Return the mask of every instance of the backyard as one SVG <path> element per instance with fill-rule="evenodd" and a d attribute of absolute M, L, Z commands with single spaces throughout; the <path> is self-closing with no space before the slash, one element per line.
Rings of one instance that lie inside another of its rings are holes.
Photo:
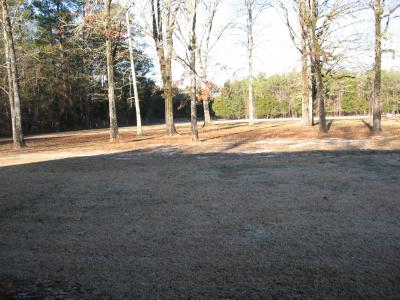
<path fill-rule="evenodd" d="M 11 141 L 0 141 L 0 299 L 100 299 L 165 298 L 376 298 L 397 298 L 400 292 L 400 122 L 396 119 L 384 120 L 382 134 L 372 135 L 365 120 L 348 120 L 333 120 L 328 133 L 320 134 L 317 128 L 304 128 L 296 121 L 261 121 L 252 128 L 241 122 L 218 122 L 209 128 L 200 128 L 200 143 L 190 143 L 190 124 L 177 125 L 179 137 L 164 137 L 164 126 L 144 126 L 144 137 L 136 138 L 134 128 L 121 129 L 121 143 L 108 143 L 108 130 L 82 131 L 28 136 L 24 150 L 12 150 Z"/>

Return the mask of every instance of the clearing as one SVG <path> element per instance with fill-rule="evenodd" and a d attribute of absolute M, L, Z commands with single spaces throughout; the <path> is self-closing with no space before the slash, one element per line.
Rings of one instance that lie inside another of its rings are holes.
<path fill-rule="evenodd" d="M 146 126 L 144 137 L 136 139 L 134 127 L 121 129 L 121 143 L 109 144 L 107 130 L 82 131 L 32 136 L 27 139 L 28 148 L 15 152 L 7 140 L 0 140 L 0 299 L 55 298 L 59 299 L 212 298 L 398 298 L 400 289 L 400 121 L 393 119 L 384 121 L 382 135 L 372 136 L 367 125 L 360 120 L 334 120 L 328 134 L 318 134 L 318 128 L 304 129 L 298 121 L 264 121 L 251 128 L 242 122 L 218 122 L 211 128 L 200 130 L 201 144 L 191 144 L 188 124 L 177 125 L 181 136 L 170 138 L 164 136 L 164 126 Z"/>

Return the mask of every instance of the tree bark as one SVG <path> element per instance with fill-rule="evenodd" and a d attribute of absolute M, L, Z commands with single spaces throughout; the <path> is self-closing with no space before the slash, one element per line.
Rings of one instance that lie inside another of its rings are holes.
<path fill-rule="evenodd" d="M 311 125 L 314 126 L 315 122 L 314 121 L 314 108 L 316 101 L 316 96 L 317 92 L 316 83 L 315 69 L 312 63 L 312 61 L 310 58 L 310 65 L 311 63 L 310 72 L 310 76 L 309 83 L 311 87 L 310 89 L 309 100 L 309 117 Z"/>
<path fill-rule="evenodd" d="M 206 127 L 212 125 L 212 123 L 210 113 L 210 104 L 209 100 L 203 100 L 203 104 L 204 120 L 204 127 Z"/>
<path fill-rule="evenodd" d="M 107 72 L 108 78 L 108 92 L 109 108 L 110 130 L 110 141 L 117 141 L 119 137 L 118 130 L 117 116 L 116 113 L 115 96 L 114 75 L 113 64 L 112 33 L 110 27 L 110 23 L 111 13 L 110 8 L 111 4 L 111 0 L 105 0 L 104 12 L 105 16 L 105 23 L 106 45 Z"/>
<path fill-rule="evenodd" d="M 65 37 L 64 30 L 60 29 L 58 34 L 58 44 L 60 52 L 59 51 L 60 67 L 59 73 L 57 76 L 57 85 L 59 86 L 58 101 L 58 110 L 56 123 L 58 132 L 60 129 L 60 116 L 68 114 L 69 109 L 72 105 L 72 100 L 70 96 L 70 90 L 69 77 L 68 72 L 69 72 L 65 57 L 65 48 L 64 50 Z M 64 24 L 67 22 L 63 18 L 61 11 L 61 1 L 57 1 L 56 5 L 57 17 L 60 21 L 60 24 Z M 67 122 L 66 126 L 68 127 L 71 125 Z"/>
<path fill-rule="evenodd" d="M 172 63 L 173 41 L 173 34 L 175 26 L 175 18 L 180 4 L 180 0 L 178 0 L 173 9 L 172 5 L 172 1 L 170 0 L 165 3 L 165 8 L 167 11 L 167 26 L 164 32 L 163 20 L 160 0 L 152 0 L 151 5 L 152 16 L 153 36 L 156 46 L 158 55 L 164 90 L 165 114 L 166 132 L 167 136 L 172 136 L 177 134 L 174 122 L 173 109 L 172 80 Z"/>
<path fill-rule="evenodd" d="M 177 134 L 174 122 L 173 110 L 172 79 L 172 68 L 171 61 L 167 60 L 164 67 L 161 71 L 162 75 L 164 90 L 163 92 L 165 104 L 165 112 L 166 132 L 167 136 L 173 136 Z"/>
<path fill-rule="evenodd" d="M 135 104 L 136 116 L 137 136 L 142 136 L 142 127 L 141 114 L 139 101 L 139 97 L 138 93 L 136 76 L 134 60 L 133 45 L 131 34 L 130 25 L 129 13 L 127 10 L 126 15 L 127 30 L 129 47 L 130 58 L 131 70 L 132 82 L 134 90 Z"/>
<path fill-rule="evenodd" d="M 311 54 L 313 67 L 314 67 L 316 83 L 316 96 L 318 104 L 319 114 L 319 128 L 321 132 L 327 132 L 325 112 L 324 86 L 322 73 L 321 56 L 321 47 L 319 43 L 316 31 L 318 15 L 316 9 L 316 4 L 315 0 L 310 0 L 310 14 L 311 18 L 310 22 L 311 48 Z"/>
<path fill-rule="evenodd" d="M 13 143 L 15 148 L 20 148 L 25 146 L 22 128 L 22 124 L 20 102 L 19 92 L 18 75 L 14 44 L 11 21 L 10 20 L 8 8 L 6 0 L 1 0 L 2 14 L 4 36 L 5 50 L 7 69 L 9 84 L 10 91 L 9 92 L 10 107 L 12 122 Z"/>
<path fill-rule="evenodd" d="M 6 64 L 7 73 L 8 85 L 8 93 L 10 108 L 12 136 L 14 145 L 16 144 L 15 138 L 13 137 L 18 136 L 16 128 L 15 108 L 13 90 L 13 82 L 9 60 Z M 8 49 L 7 48 L 9 47 L 5 47 L 5 54 L 6 58 L 9 57 Z"/>
<path fill-rule="evenodd" d="M 201 59 L 201 52 L 198 45 L 197 54 L 198 52 L 198 59 L 200 63 L 201 73 L 202 88 L 203 90 L 207 90 L 207 95 L 209 95 L 208 90 L 209 92 L 209 89 L 207 79 L 207 75 L 208 55 L 208 49 L 204 51 L 204 57 L 205 58 Z M 202 103 L 203 103 L 204 120 L 204 124 L 203 127 L 206 127 L 212 125 L 211 117 L 210 114 L 210 110 L 209 106 L 210 102 L 208 99 L 203 99 Z"/>
<path fill-rule="evenodd" d="M 198 54 L 197 54 L 201 72 L 202 89 L 209 91 L 207 76 L 210 47 L 211 34 L 213 29 L 214 20 L 218 7 L 223 0 L 211 0 L 207 4 L 208 16 L 204 25 L 207 28 L 204 34 L 201 38 L 200 44 L 198 47 Z M 210 103 L 209 99 L 203 99 L 204 123 L 204 127 L 212 125 L 212 122 L 210 114 Z"/>
<path fill-rule="evenodd" d="M 381 131 L 381 88 L 382 66 L 382 31 L 381 27 L 383 11 L 383 5 L 381 0 L 375 0 L 374 4 L 375 24 L 375 54 L 374 77 L 373 104 L 372 103 L 373 114 L 373 122 L 372 131 L 376 133 Z"/>
<path fill-rule="evenodd" d="M 14 103 L 13 86 L 13 82 L 10 65 L 9 58 L 9 53 L 8 48 L 5 43 L 4 51 L 5 49 L 5 57 L 7 61 L 6 64 L 7 75 L 8 89 L 8 95 L 10 107 L 11 123 L 12 127 L 12 133 L 13 139 L 14 141 L 14 136 L 16 136 L 16 131 L 15 120 L 14 115 L 15 117 L 14 108 Z M 3 25 L 3 30 L 4 36 L 6 35 L 4 26 Z"/>
<path fill-rule="evenodd" d="M 313 126 L 313 119 L 312 114 L 313 106 L 312 104 L 310 78 L 308 70 L 308 49 L 307 45 L 306 20 L 306 4 L 305 0 L 300 0 L 299 7 L 299 20 L 301 31 L 301 61 L 302 69 L 301 67 L 302 87 L 302 119 L 304 125 Z"/>
<path fill-rule="evenodd" d="M 253 15 L 252 17 L 253 9 L 251 0 L 246 0 L 247 20 L 247 39 L 248 61 L 248 102 L 249 122 L 249 126 L 254 126 L 254 111 L 253 90 L 253 50 L 254 46 L 253 29 Z"/>
<path fill-rule="evenodd" d="M 192 88 L 191 95 L 191 138 L 193 142 L 199 142 L 199 138 L 197 122 L 197 117 L 196 94 L 196 43 L 197 45 L 196 36 L 196 27 L 197 5 L 197 0 L 192 0 L 191 7 L 192 11 L 191 14 L 191 25 L 192 25 L 190 41 L 190 66 L 191 88 Z"/>

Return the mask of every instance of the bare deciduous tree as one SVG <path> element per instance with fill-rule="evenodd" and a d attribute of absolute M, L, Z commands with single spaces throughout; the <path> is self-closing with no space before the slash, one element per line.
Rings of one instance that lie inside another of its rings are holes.
<path fill-rule="evenodd" d="M 197 47 L 197 59 L 199 64 L 201 83 L 201 89 L 205 91 L 207 95 L 209 94 L 208 75 L 209 59 L 210 53 L 212 49 L 216 44 L 222 35 L 223 31 L 231 24 L 227 24 L 221 31 L 218 35 L 215 41 L 211 45 L 211 37 L 213 30 L 215 17 L 219 6 L 222 0 L 209 0 L 205 5 L 206 7 L 207 17 L 203 25 L 204 31 L 202 35 L 199 43 Z M 209 99 L 203 99 L 204 119 L 204 126 L 211 125 L 211 121 L 209 104 Z"/>
<path fill-rule="evenodd" d="M 130 23 L 129 11 L 127 11 L 126 14 L 126 20 L 128 39 L 128 44 L 130 57 L 131 73 L 132 82 L 134 90 L 135 104 L 136 117 L 137 129 L 137 136 L 142 136 L 143 133 L 142 130 L 141 114 L 139 101 L 139 97 L 138 93 L 136 76 L 135 65 L 133 49 L 133 43 L 131 34 Z"/>
<path fill-rule="evenodd" d="M 327 131 L 325 112 L 325 91 L 324 84 L 326 75 L 334 71 L 344 61 L 348 51 L 348 44 L 356 42 L 356 39 L 350 34 L 338 34 L 339 30 L 342 30 L 353 23 L 344 20 L 346 17 L 351 16 L 353 12 L 357 11 L 358 1 L 348 0 L 338 1 L 334 0 L 330 1 L 312 0 L 292 0 L 292 6 L 299 18 L 300 36 L 289 21 L 288 5 L 286 1 L 279 1 L 281 7 L 285 17 L 285 22 L 288 27 L 290 36 L 296 47 L 302 55 L 301 63 L 302 65 L 302 80 L 303 84 L 302 101 L 302 117 L 305 124 L 313 125 L 313 107 L 314 100 L 318 102 L 319 120 L 319 126 L 321 131 Z"/>
<path fill-rule="evenodd" d="M 382 130 L 381 125 L 381 97 L 382 75 L 382 53 L 386 50 L 382 48 L 382 41 L 384 37 L 387 32 L 392 15 L 400 8 L 400 4 L 394 3 L 392 7 L 388 7 L 388 5 L 385 0 L 374 0 L 369 3 L 374 12 L 375 22 L 375 51 L 374 74 L 374 87 L 372 101 L 372 106 L 373 124 L 372 128 L 373 132 L 378 132 Z M 384 28 L 382 30 L 382 23 L 386 18 L 386 23 Z"/>
<path fill-rule="evenodd" d="M 208 78 L 210 55 L 211 52 L 218 42 L 227 28 L 229 28 L 232 23 L 228 22 L 218 33 L 215 38 L 212 39 L 213 26 L 217 10 L 222 0 L 209 0 L 198 2 L 203 4 L 204 11 L 202 11 L 206 17 L 200 26 L 201 30 L 196 29 L 196 74 L 197 86 L 200 88 L 199 97 L 203 104 L 204 116 L 204 127 L 212 124 L 211 120 L 209 104 L 212 92 L 211 89 L 212 85 Z M 175 59 L 190 73 L 192 69 L 189 49 L 191 48 L 190 41 L 191 32 L 186 29 L 192 26 L 189 13 L 186 8 L 186 14 L 183 19 L 187 22 L 177 22 L 176 27 L 176 37 L 183 47 L 186 53 L 184 55 L 175 53 Z M 197 35 L 199 31 L 201 35 Z"/>
<path fill-rule="evenodd" d="M 244 0 L 244 15 L 246 19 L 245 24 L 241 25 L 239 23 L 238 28 L 244 31 L 246 35 L 246 41 L 245 45 L 247 52 L 248 74 L 247 73 L 248 87 L 248 95 L 247 99 L 248 117 L 249 126 L 253 126 L 255 117 L 255 107 L 253 91 L 253 57 L 255 45 L 255 28 L 256 22 L 258 18 L 264 10 L 270 6 L 270 1 L 262 0 Z"/>
<path fill-rule="evenodd" d="M 287 2 L 279 1 L 279 5 L 283 13 L 285 23 L 288 29 L 290 37 L 295 46 L 301 54 L 301 66 L 302 88 L 302 116 L 303 124 L 311 126 L 313 125 L 313 99 L 311 89 L 312 82 L 309 67 L 308 34 L 309 36 L 308 27 L 308 21 L 307 0 L 292 0 L 293 9 L 297 15 L 300 35 L 296 32 L 296 30 L 290 22 L 289 11 L 287 7 Z"/>
<path fill-rule="evenodd" d="M 175 36 L 183 47 L 183 52 L 180 56 L 174 51 L 174 57 L 182 66 L 189 75 L 190 81 L 190 89 L 189 93 L 190 97 L 191 117 L 191 133 L 192 141 L 197 142 L 199 141 L 197 120 L 197 84 L 199 76 L 197 70 L 197 34 L 196 30 L 197 20 L 197 11 L 199 0 L 189 0 L 184 3 L 180 20 L 176 25 L 176 32 Z"/>
<path fill-rule="evenodd" d="M 174 124 L 173 109 L 172 82 L 172 66 L 173 44 L 173 37 L 175 26 L 176 16 L 181 5 L 181 0 L 166 0 L 161 3 L 161 0 L 151 0 L 152 28 L 152 35 L 155 42 L 163 84 L 164 91 L 165 109 L 166 133 L 169 136 L 175 135 L 177 132 Z"/>

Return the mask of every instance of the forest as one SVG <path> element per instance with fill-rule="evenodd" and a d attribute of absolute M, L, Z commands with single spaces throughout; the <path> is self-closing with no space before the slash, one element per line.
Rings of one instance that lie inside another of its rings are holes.
<path fill-rule="evenodd" d="M 96 23 L 100 12 L 87 10 L 83 1 L 68 0 L 70 1 L 26 1 L 25 5 L 19 1 L 8 3 L 10 10 L 18 20 L 13 29 L 16 53 L 18 60 L 19 84 L 21 103 L 21 111 L 23 130 L 27 133 L 95 128 L 103 128 L 109 125 L 106 71 L 106 60 L 103 54 L 105 37 L 99 28 L 101 25 Z M 133 124 L 135 117 L 133 106 L 133 93 L 129 78 L 130 66 L 128 46 L 125 38 L 121 35 L 114 40 L 113 55 L 115 66 L 116 104 L 119 125 Z M 154 66 L 151 60 L 143 54 L 139 46 L 135 50 L 135 56 L 141 57 L 135 61 L 138 83 L 138 89 L 141 101 L 143 118 L 147 119 L 161 118 L 162 100 L 159 89 L 151 79 L 146 76 Z M 1 121 L 1 134 L 11 134 L 10 106 L 8 101 L 6 68 L 2 68 Z M 140 28 L 133 27 L 135 38 L 141 37 Z M 126 24 L 122 24 L 118 31 L 126 30 Z M 1 55 L 2 65 L 5 66 L 5 56 Z M 4 53 L 4 43 L 2 43 L 2 53 Z M 84 19 L 85 23 L 76 23 Z"/>
<path fill-rule="evenodd" d="M 275 75 L 267 78 L 261 74 L 254 79 L 254 91 L 255 115 L 259 118 L 297 118 L 301 117 L 301 73 L 292 73 L 285 75 Z M 359 115 L 368 116 L 372 110 L 371 106 L 373 91 L 373 73 L 360 74 L 344 73 L 337 73 L 336 77 L 328 79 L 326 83 L 325 96 L 326 115 L 335 117 L 346 116 L 355 116 Z M 213 111 L 217 117 L 226 118 L 245 118 L 248 110 L 247 105 L 246 96 L 248 92 L 248 84 L 247 80 L 239 81 L 227 82 L 221 90 L 220 95 L 215 98 L 213 104 Z M 382 77 L 382 113 L 385 114 L 395 115 L 399 114 L 400 96 L 400 72 L 383 72 Z"/>
<path fill-rule="evenodd" d="M 374 120 L 379 120 L 381 113 L 398 115 L 400 73 L 396 71 L 381 71 L 382 54 L 389 50 L 382 48 L 391 19 L 396 18 L 397 6 L 391 3 L 348 1 L 332 4 L 313 2 L 294 1 L 289 3 L 245 0 L 242 13 L 245 17 L 244 31 L 247 37 L 246 47 L 248 56 L 248 78 L 231 80 L 220 86 L 212 82 L 207 73 L 216 13 L 222 1 L 214 0 L 208 2 L 188 1 L 152 1 L 147 23 L 139 22 L 135 4 L 115 1 L 52 0 L 28 1 L 2 1 L 2 29 L 1 58 L 0 121 L 0 135 L 9 136 L 20 126 L 25 134 L 111 127 L 115 134 L 117 126 L 166 122 L 167 134 L 174 134 L 173 120 L 193 120 L 199 118 L 210 124 L 212 118 L 302 118 L 307 124 L 310 113 L 324 120 L 325 116 L 374 115 Z M 253 74 L 254 33 L 258 14 L 274 7 L 288 27 L 288 34 L 298 49 L 303 71 L 275 75 Z M 342 17 L 370 9 L 375 12 L 376 36 L 374 71 L 338 71 L 332 66 L 344 59 L 337 49 L 335 31 Z M 172 61 L 180 62 L 186 69 L 187 80 L 173 81 Z M 197 10 L 205 16 L 203 25 L 206 30 L 196 36 L 196 20 Z M 146 48 L 145 37 L 153 39 L 158 58 L 150 57 Z M 185 48 L 182 55 L 173 46 L 181 40 Z M 162 80 L 159 84 L 153 74 L 159 69 Z M 11 93 L 18 94 L 18 101 L 13 101 Z M 289 20 L 292 14 L 297 15 L 298 21 Z M 13 69 L 16 77 L 15 87 L 11 75 Z M 15 64 L 11 62 L 11 51 L 15 59 Z M 144 28 L 152 22 L 152 28 Z M 185 20 L 177 22 L 176 17 Z M 184 31 L 184 27 L 193 29 Z"/>

